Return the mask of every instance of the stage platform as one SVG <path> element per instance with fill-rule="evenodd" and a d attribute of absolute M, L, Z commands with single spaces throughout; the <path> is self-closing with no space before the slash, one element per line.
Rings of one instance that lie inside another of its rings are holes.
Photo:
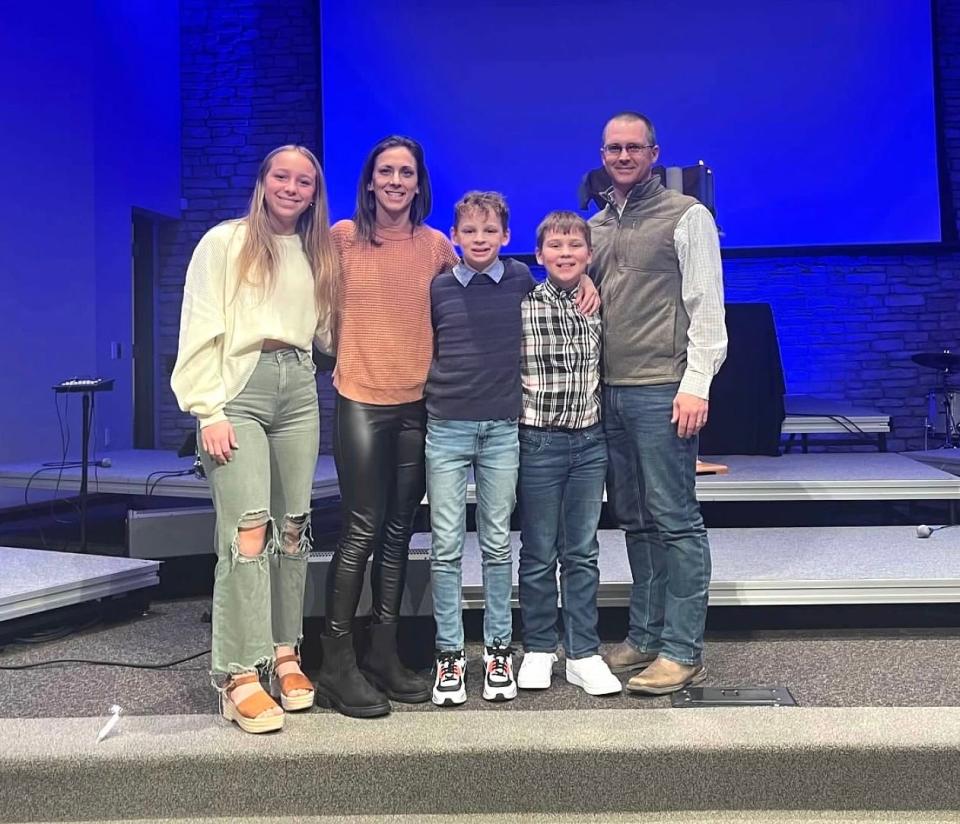
<path fill-rule="evenodd" d="M 854 405 L 842 400 L 829 399 L 811 395 L 796 394 L 783 396 L 786 416 L 781 427 L 781 434 L 788 437 L 786 448 L 790 449 L 799 434 L 804 453 L 809 448 L 811 435 L 840 435 L 845 437 L 825 439 L 817 438 L 813 443 L 875 444 L 881 451 L 887 451 L 886 436 L 891 431 L 890 416 L 876 409 Z"/>
<path fill-rule="evenodd" d="M 960 500 L 960 479 L 949 473 L 896 453 L 816 453 L 812 454 L 785 454 L 780 456 L 732 455 L 710 456 L 710 461 L 728 467 L 727 473 L 699 475 L 695 484 L 699 501 L 787 501 Z M 468 482 L 468 502 L 476 502 L 475 484 Z"/>
<path fill-rule="evenodd" d="M 787 501 L 810 500 L 839 501 L 900 500 L 939 500 L 952 501 L 960 499 L 960 478 L 897 453 L 818 453 L 814 454 L 786 454 L 778 457 L 762 456 L 710 456 L 712 460 L 729 466 L 729 474 L 705 476 L 697 478 L 697 496 L 702 501 Z"/>
<path fill-rule="evenodd" d="M 129 449 L 103 453 L 97 457 L 110 459 L 111 466 L 103 468 L 90 465 L 88 481 L 89 493 L 134 496 L 205 499 L 211 498 L 207 481 L 196 477 L 191 472 L 193 457 L 181 458 L 174 451 Z M 56 467 L 44 467 L 38 462 L 0 463 L 0 486 L 24 489 L 29 482 L 31 489 L 57 489 L 70 492 L 79 492 L 81 477 L 80 466 L 71 466 L 60 470 Z M 340 495 L 333 457 L 321 454 L 315 474 L 312 497 L 316 500 Z M 181 476 L 172 473 L 187 472 Z"/>
<path fill-rule="evenodd" d="M 960 448 L 941 448 L 900 453 L 926 465 L 960 477 Z"/>
<path fill-rule="evenodd" d="M 796 454 L 777 457 L 755 456 L 726 456 L 711 458 L 710 466 L 721 465 L 721 471 L 698 476 L 697 491 L 700 501 L 788 501 L 955 500 L 960 498 L 960 480 L 948 473 L 895 454 L 820 453 L 807 455 Z M 190 509 L 130 510 L 127 519 L 129 552 L 132 557 L 163 558 L 210 552 L 214 517 L 212 509 Z M 318 468 L 317 477 L 325 471 L 333 473 L 324 488 L 331 490 L 337 486 L 332 460 Z M 468 482 L 468 501 L 475 504 L 475 485 Z"/>
<path fill-rule="evenodd" d="M 697 494 L 701 501 L 739 502 L 762 501 L 818 501 L 926 500 L 953 501 L 960 498 L 960 478 L 895 454 L 818 453 L 777 456 L 726 456 L 711 458 L 712 474 L 701 474 L 697 481 Z M 130 557 L 165 558 L 211 552 L 214 517 L 212 508 L 130 509 L 127 518 L 127 545 Z M 322 488 L 335 495 L 336 477 L 332 461 L 327 460 L 318 468 L 317 477 L 329 471 Z M 475 504 L 475 487 L 472 481 L 468 485 L 468 501 Z"/>
<path fill-rule="evenodd" d="M 159 583 L 159 563 L 155 561 L 19 548 L 0 547 L 0 622 L 107 597 L 121 595 L 134 590 L 155 586 Z"/>
<path fill-rule="evenodd" d="M 947 458 L 938 458 L 940 464 L 917 457 L 920 453 L 818 453 L 814 454 L 786 454 L 778 457 L 762 456 L 710 456 L 710 463 L 726 465 L 729 472 L 699 475 L 697 481 L 697 494 L 701 501 L 802 500 L 960 500 L 960 483 L 955 475 L 939 467 L 947 465 Z M 191 475 L 165 477 L 155 474 L 189 469 L 189 459 L 178 458 L 174 452 L 147 450 L 124 450 L 102 456 L 111 458 L 112 466 L 90 471 L 90 493 L 125 495 L 210 499 L 208 483 Z M 313 500 L 337 497 L 339 489 L 333 457 L 322 455 L 319 459 L 313 486 Z M 23 488 L 40 466 L 34 463 L 0 464 L 0 486 Z M 60 490 L 78 491 L 80 481 L 79 468 L 63 469 L 59 485 Z M 31 488 L 54 489 L 57 485 L 57 469 L 44 471 L 31 481 Z M 468 486 L 468 499 L 475 503 L 475 489 L 472 481 Z M 945 453 L 951 450 L 932 450 L 925 454 Z"/>
<path fill-rule="evenodd" d="M 713 564 L 710 605 L 745 607 L 848 604 L 960 603 L 960 527 L 936 532 L 930 539 L 917 539 L 915 526 L 713 529 L 709 531 Z M 601 606 L 628 607 L 632 581 L 622 531 L 600 530 L 600 581 L 598 602 Z M 407 584 L 401 611 L 406 615 L 432 616 L 429 561 L 430 533 L 416 533 L 411 540 Z M 466 610 L 483 608 L 482 565 L 476 532 L 466 534 L 463 562 L 463 605 Z M 305 607 L 307 616 L 324 614 L 326 576 L 332 553 L 314 551 L 310 560 Z M 517 588 L 520 539 L 518 532 L 510 533 L 513 549 L 513 606 L 519 607 Z M 362 615 L 370 611 L 369 593 L 364 591 L 360 606 Z"/>

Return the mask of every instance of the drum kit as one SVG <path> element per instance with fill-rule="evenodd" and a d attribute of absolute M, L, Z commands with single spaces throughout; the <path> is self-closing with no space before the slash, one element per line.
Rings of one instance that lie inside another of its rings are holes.
<path fill-rule="evenodd" d="M 934 438 L 944 439 L 938 448 L 960 448 L 960 379 L 954 380 L 960 371 L 960 355 L 944 350 L 940 352 L 928 352 L 918 353 L 911 356 L 912 361 L 921 366 L 937 370 L 940 378 L 938 387 L 928 393 L 928 412 L 925 432 Z"/>

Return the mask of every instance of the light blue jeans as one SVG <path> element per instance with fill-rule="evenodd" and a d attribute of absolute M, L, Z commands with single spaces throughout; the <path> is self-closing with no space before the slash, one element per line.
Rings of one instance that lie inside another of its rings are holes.
<path fill-rule="evenodd" d="M 216 516 L 216 543 L 218 558 L 215 570 L 212 615 L 212 673 L 233 674 L 251 671 L 272 661 L 275 645 L 297 646 L 301 641 L 304 592 L 311 541 L 310 520 L 312 487 L 319 448 L 319 410 L 312 353 L 294 349 L 261 353 L 255 370 L 240 394 L 226 405 L 225 412 L 235 431 L 238 446 L 229 462 L 220 466 L 201 449 L 201 458 L 211 488 Z M 267 526 L 264 550 L 259 556 L 247 557 L 238 552 L 238 529 Z"/>
<path fill-rule="evenodd" d="M 510 537 L 510 518 L 516 503 L 516 490 L 519 459 L 517 420 L 473 421 L 441 420 L 430 417 L 427 424 L 426 447 L 426 469 L 432 533 L 431 570 L 437 652 L 458 651 L 464 648 L 462 612 L 462 558 L 466 524 L 466 499 L 469 468 L 474 467 L 477 500 L 476 513 L 477 532 L 482 556 L 484 596 L 485 600 L 484 639 L 487 646 L 493 646 L 497 640 L 508 645 L 512 637 L 512 614 L 511 610 L 512 568 Z"/>
<path fill-rule="evenodd" d="M 656 652 L 677 663 L 692 665 L 701 661 L 711 568 L 710 548 L 695 490 L 698 437 L 678 438 L 676 424 L 670 423 L 678 383 L 646 386 L 605 386 L 603 392 L 603 420 L 608 450 L 607 492 L 609 508 L 624 533 L 633 580 L 630 604 L 628 642 L 641 652 Z"/>

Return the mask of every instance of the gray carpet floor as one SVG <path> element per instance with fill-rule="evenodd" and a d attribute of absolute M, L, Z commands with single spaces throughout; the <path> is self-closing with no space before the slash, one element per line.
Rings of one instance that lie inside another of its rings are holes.
<path fill-rule="evenodd" d="M 907 811 L 787 811 L 765 810 L 760 812 L 738 811 L 658 812 L 655 816 L 649 812 L 588 814 L 584 813 L 557 814 L 552 813 L 512 815 L 498 812 L 494 818 L 489 815 L 456 815 L 320 816 L 245 817 L 217 818 L 138 819 L 118 820 L 112 824 L 262 824 L 267 821 L 273 824 L 421 824 L 488 824 L 493 819 L 499 824 L 638 824 L 655 820 L 663 824 L 880 824 L 956 824 L 960 819 L 960 814 L 952 811 L 927 812 Z"/>
<path fill-rule="evenodd" d="M 960 680 L 957 676 L 960 653 L 960 630 L 954 629 L 790 630 L 712 633 L 707 636 L 706 660 L 709 674 L 705 686 L 787 686 L 801 706 L 960 706 Z M 208 714 L 217 712 L 216 698 L 208 683 L 209 655 L 166 669 L 136 669 L 61 663 L 24 670 L 0 669 L 0 718 L 81 717 L 103 715 L 111 704 L 119 704 L 127 714 Z M 210 625 L 200 618 L 210 607 L 207 599 L 155 602 L 145 616 L 122 624 L 95 627 L 62 639 L 39 644 L 9 644 L 0 654 L 0 668 L 67 658 L 161 664 L 208 649 Z M 670 706 L 670 697 L 640 698 L 629 695 L 594 698 L 565 682 L 562 661 L 555 665 L 553 686 L 549 691 L 521 692 L 516 701 L 494 704 L 481 700 L 479 677 L 469 678 L 481 670 L 479 643 L 468 646 L 468 697 L 463 709 L 497 711 L 594 709 L 661 709 Z M 417 706 L 394 704 L 395 712 L 457 712 L 427 704 Z M 304 661 L 309 673 L 312 661 Z"/>

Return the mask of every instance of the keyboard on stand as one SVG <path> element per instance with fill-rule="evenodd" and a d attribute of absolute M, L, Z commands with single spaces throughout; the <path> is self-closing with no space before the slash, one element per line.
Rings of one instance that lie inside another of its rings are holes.
<path fill-rule="evenodd" d="M 95 378 L 85 378 L 75 377 L 63 381 L 52 387 L 56 393 L 109 391 L 113 389 L 114 383 L 114 379 Z"/>

